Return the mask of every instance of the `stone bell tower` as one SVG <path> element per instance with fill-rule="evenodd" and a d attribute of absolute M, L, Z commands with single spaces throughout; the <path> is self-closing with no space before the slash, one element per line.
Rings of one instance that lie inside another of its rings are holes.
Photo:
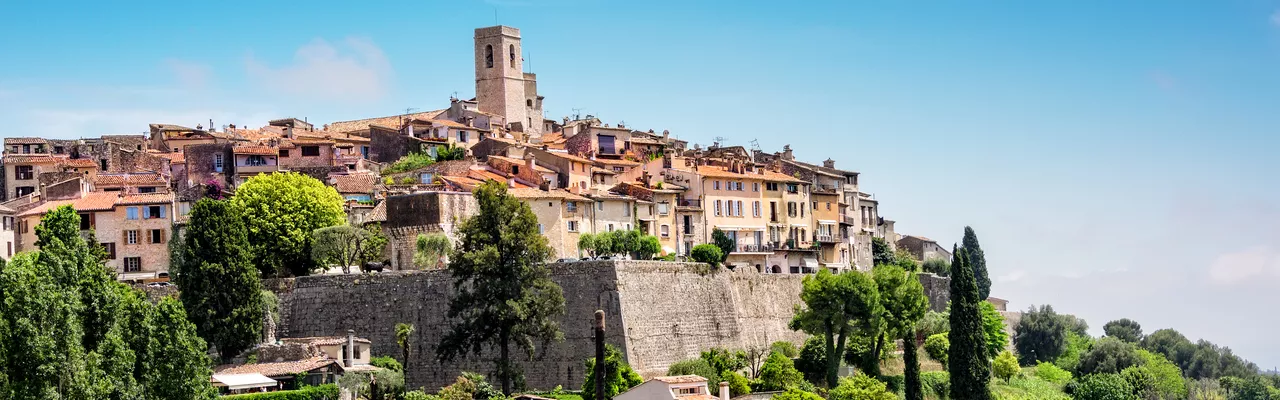
<path fill-rule="evenodd" d="M 536 93 L 536 79 L 532 73 L 524 74 L 520 32 L 517 28 L 505 26 L 494 26 L 476 29 L 474 38 L 476 90 L 476 97 L 480 111 L 503 116 L 508 127 L 517 128 L 527 133 L 537 134 L 542 123 L 541 100 Z M 535 93 L 526 93 L 530 89 Z"/>

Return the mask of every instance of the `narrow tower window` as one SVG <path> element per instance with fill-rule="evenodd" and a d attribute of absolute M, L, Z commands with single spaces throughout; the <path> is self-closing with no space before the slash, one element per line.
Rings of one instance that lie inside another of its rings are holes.
<path fill-rule="evenodd" d="M 516 54 L 514 49 L 514 45 L 509 45 L 509 52 L 510 66 L 513 67 L 516 65 Z"/>
<path fill-rule="evenodd" d="M 491 45 L 486 45 L 485 54 L 486 68 L 493 68 L 493 49 Z"/>

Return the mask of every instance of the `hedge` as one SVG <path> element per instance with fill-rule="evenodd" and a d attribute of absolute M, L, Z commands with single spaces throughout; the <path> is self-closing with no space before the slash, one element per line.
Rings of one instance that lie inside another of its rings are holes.
<path fill-rule="evenodd" d="M 222 396 L 221 399 L 236 400 L 337 400 L 339 395 L 339 388 L 334 384 L 328 384 L 319 386 L 310 386 L 297 390 L 289 390 L 272 392 L 235 395 Z"/>

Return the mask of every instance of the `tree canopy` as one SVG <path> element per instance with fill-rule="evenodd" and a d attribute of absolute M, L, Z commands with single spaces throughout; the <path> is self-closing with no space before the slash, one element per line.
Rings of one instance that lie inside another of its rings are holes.
<path fill-rule="evenodd" d="M 1024 313 L 1016 326 L 1013 341 L 1021 365 L 1031 366 L 1041 361 L 1049 362 L 1057 359 L 1066 348 L 1067 332 L 1067 327 L 1064 319 L 1054 311 L 1051 305 L 1042 305 L 1038 309 L 1034 306 Z"/>
<path fill-rule="evenodd" d="M 1104 325 L 1104 332 L 1106 336 L 1115 338 L 1128 343 L 1137 343 L 1142 340 L 1142 329 L 1140 324 L 1127 318 L 1110 321 Z"/>
<path fill-rule="evenodd" d="M 300 276 L 310 274 L 316 265 L 311 256 L 313 238 L 312 234 L 316 229 L 345 224 L 344 200 L 335 189 L 314 178 L 294 172 L 255 175 L 238 187 L 231 201 L 239 209 L 245 220 L 249 240 L 253 247 L 254 262 L 265 276 Z"/>
<path fill-rule="evenodd" d="M 192 208 L 189 225 L 179 248 L 181 264 L 174 266 L 174 280 L 179 289 L 179 297 L 198 333 L 217 349 L 223 359 L 230 359 L 251 346 L 261 338 L 264 309 L 259 272 L 252 264 L 244 219 L 228 200 L 201 199 Z"/>
<path fill-rule="evenodd" d="M 950 284 L 951 301 L 948 363 L 951 382 L 952 397 L 957 398 L 979 400 L 986 400 L 991 398 L 988 386 L 990 371 L 990 365 L 981 311 L 980 303 L 986 303 L 978 296 L 978 288 L 966 249 L 958 248 L 953 252 L 952 277 Z"/>
<path fill-rule="evenodd" d="M 838 367 L 850 336 L 860 332 L 868 334 L 878 328 L 875 318 L 883 312 L 876 283 L 865 274 L 853 272 L 836 275 L 822 268 L 817 274 L 806 276 L 802 282 L 801 300 L 804 306 L 797 306 L 796 314 L 790 324 L 791 329 L 803 331 L 812 335 L 818 335 L 824 339 L 826 367 L 826 382 L 829 388 L 838 385 Z"/>
<path fill-rule="evenodd" d="M 605 395 L 608 400 L 643 382 L 642 377 L 631 368 L 623 358 L 621 352 L 615 347 L 611 345 L 606 345 L 605 366 Z M 583 383 L 581 395 L 583 400 L 594 400 L 596 379 L 595 358 L 588 358 L 584 364 L 587 375 Z"/>
<path fill-rule="evenodd" d="M 990 296 L 991 286 L 992 283 L 989 276 L 985 259 L 985 255 L 979 244 L 976 234 L 971 227 L 967 226 L 964 229 L 964 233 L 962 241 L 962 247 L 965 251 L 968 264 L 973 273 L 978 289 L 978 298 L 983 301 Z"/>
<path fill-rule="evenodd" d="M 455 295 L 449 300 L 450 329 L 442 338 L 436 353 L 439 359 L 445 361 L 470 354 L 479 355 L 485 347 L 498 349 L 495 376 L 499 379 L 504 393 L 510 394 L 514 382 L 523 376 L 519 367 L 511 361 L 510 347 L 523 350 L 530 359 L 535 355 L 536 341 L 548 342 L 564 340 L 556 318 L 564 312 L 564 300 L 561 288 L 549 278 L 550 272 L 544 262 L 552 253 L 545 237 L 539 234 L 537 218 L 528 205 L 508 193 L 504 183 L 489 181 L 477 187 L 474 194 L 478 204 L 478 213 L 462 222 L 457 228 L 460 241 L 451 256 L 448 268 L 454 278 Z"/>

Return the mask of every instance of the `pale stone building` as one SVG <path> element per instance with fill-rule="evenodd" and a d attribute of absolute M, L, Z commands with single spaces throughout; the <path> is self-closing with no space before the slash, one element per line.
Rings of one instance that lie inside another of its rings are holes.
<path fill-rule="evenodd" d="M 543 120 L 542 105 L 543 97 L 537 95 L 536 74 L 523 72 L 524 61 L 522 53 L 520 29 L 503 25 L 476 29 L 474 38 L 476 93 L 479 111 L 503 116 L 510 130 L 536 137 L 540 135 Z"/>
<path fill-rule="evenodd" d="M 589 223 L 588 212 L 593 203 L 590 199 L 558 189 L 542 190 L 535 188 L 509 188 L 509 193 L 528 204 L 533 212 L 537 216 L 539 233 L 546 237 L 554 253 L 553 258 L 576 258 L 580 257 L 577 245 L 579 235 L 585 231 L 585 223 Z"/>

